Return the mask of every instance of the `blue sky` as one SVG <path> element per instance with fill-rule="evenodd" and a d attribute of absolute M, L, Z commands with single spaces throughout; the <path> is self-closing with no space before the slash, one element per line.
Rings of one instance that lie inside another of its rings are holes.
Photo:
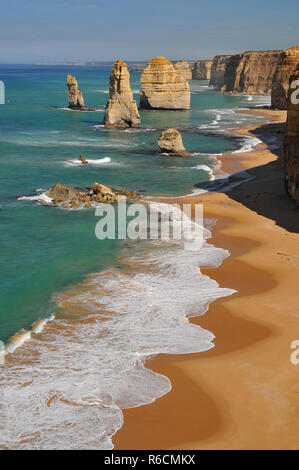
<path fill-rule="evenodd" d="M 125 60 L 146 60 L 161 54 L 172 60 L 181 58 L 192 59 L 210 58 L 217 54 L 235 53 L 246 50 L 286 48 L 299 43 L 299 0 L 252 0 L 245 2 L 241 0 L 146 0 L 8 0 L 1 2 L 0 17 L 0 63 L 25 63 L 39 61 L 112 60 L 120 57 Z"/>

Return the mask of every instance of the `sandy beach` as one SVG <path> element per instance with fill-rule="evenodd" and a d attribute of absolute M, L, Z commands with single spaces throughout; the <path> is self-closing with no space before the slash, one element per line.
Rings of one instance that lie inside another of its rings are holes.
<path fill-rule="evenodd" d="M 168 377 L 172 384 L 172 391 L 152 404 L 124 411 L 124 426 L 114 437 L 115 449 L 297 449 L 299 445 L 299 366 L 293 365 L 290 360 L 292 341 L 299 340 L 298 288 L 299 266 L 299 230 L 298 209 L 284 191 L 282 151 L 285 113 L 261 109 L 250 111 L 268 116 L 270 122 L 250 129 L 243 129 L 238 133 L 257 137 L 265 143 L 249 153 L 222 156 L 223 169 L 232 175 L 229 182 L 237 182 L 245 169 L 254 177 L 226 192 L 209 192 L 204 195 L 175 200 L 181 203 L 204 203 L 204 217 L 218 219 L 212 231 L 212 245 L 230 250 L 231 255 L 220 267 L 202 270 L 222 286 L 236 289 L 238 293 L 211 303 L 207 314 L 190 320 L 215 334 L 215 347 L 205 353 L 182 355 L 160 355 L 148 362 L 147 367 Z"/>

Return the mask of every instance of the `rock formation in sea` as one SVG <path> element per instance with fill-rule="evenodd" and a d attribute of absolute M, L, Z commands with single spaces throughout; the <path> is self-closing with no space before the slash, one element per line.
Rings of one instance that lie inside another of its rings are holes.
<path fill-rule="evenodd" d="M 287 98 L 289 87 L 289 82 L 290 76 L 296 69 L 299 62 L 299 44 L 282 52 L 280 60 L 277 66 L 273 81 L 272 89 L 271 94 L 271 106 L 276 109 L 285 110 L 287 106 Z"/>
<path fill-rule="evenodd" d="M 268 94 L 271 92 L 274 75 L 281 57 L 282 51 L 252 51 L 234 55 L 230 57 L 227 64 L 224 77 L 224 85 L 221 90 L 224 92 L 235 93 L 258 94 Z"/>
<path fill-rule="evenodd" d="M 190 88 L 187 80 L 178 72 L 170 61 L 163 57 L 156 57 L 148 62 L 144 71 L 141 77 L 140 102 L 140 109 L 181 110 L 190 109 Z"/>
<path fill-rule="evenodd" d="M 182 61 L 178 61 L 174 62 L 174 66 L 177 71 L 181 73 L 186 80 L 191 80 L 192 78 L 192 71 L 189 62 L 185 60 L 180 60 Z"/>
<path fill-rule="evenodd" d="M 285 185 L 287 190 L 293 199 L 299 204 L 299 66 L 296 71 L 291 76 L 289 81 L 290 86 L 287 98 L 287 116 L 285 140 L 284 144 L 285 166 Z M 293 82 L 297 81 L 297 84 Z"/>
<path fill-rule="evenodd" d="M 229 55 L 219 55 L 215 56 L 212 63 L 211 72 L 210 85 L 211 85 L 215 86 L 218 90 L 222 88 L 224 84 L 224 78 L 227 65 L 228 62 L 231 56 Z"/>
<path fill-rule="evenodd" d="M 209 60 L 200 60 L 196 62 L 195 61 L 192 71 L 192 79 L 195 80 L 210 80 L 211 78 L 211 72 L 213 61 Z"/>
<path fill-rule="evenodd" d="M 162 153 L 166 153 L 173 156 L 186 157 L 190 156 L 190 153 L 185 149 L 182 138 L 180 132 L 172 128 L 170 128 L 163 131 L 162 132 L 158 140 L 158 145 Z"/>
<path fill-rule="evenodd" d="M 42 194 L 38 202 L 39 202 L 45 205 L 53 204 L 67 208 L 81 208 L 79 207 L 89 208 L 98 203 L 115 203 L 121 199 L 134 200 L 142 198 L 143 196 L 137 194 L 137 191 L 127 191 L 124 189 L 114 189 L 99 183 L 95 182 L 92 187 L 81 191 L 76 189 L 65 186 L 59 183 L 51 187 L 45 194 L 48 199 L 44 198 Z"/>
<path fill-rule="evenodd" d="M 106 107 L 104 121 L 105 127 L 125 127 L 134 128 L 140 126 L 140 116 L 138 111 L 136 102 L 133 98 L 133 95 L 130 84 L 130 75 L 127 68 L 127 64 L 118 58 L 114 65 L 110 76 L 109 97 Z"/>
<path fill-rule="evenodd" d="M 82 93 L 78 88 L 78 83 L 76 79 L 72 75 L 68 74 L 66 78 L 66 80 L 68 91 L 69 108 L 77 110 L 81 110 L 84 109 L 84 101 Z"/>

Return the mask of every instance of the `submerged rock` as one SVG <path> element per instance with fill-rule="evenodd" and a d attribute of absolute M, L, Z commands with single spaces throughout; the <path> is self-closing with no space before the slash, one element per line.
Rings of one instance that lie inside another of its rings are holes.
<path fill-rule="evenodd" d="M 180 132 L 172 128 L 170 128 L 163 131 L 160 136 L 158 140 L 158 145 L 160 148 L 161 152 L 163 152 L 173 156 L 187 157 L 191 155 L 185 148 L 183 144 L 182 136 L 181 136 Z"/>
<path fill-rule="evenodd" d="M 170 61 L 163 57 L 157 57 L 148 62 L 145 69 L 142 74 L 141 79 L 140 102 L 140 109 L 182 110 L 190 109 L 190 88 L 186 79 L 178 72 Z"/>
<path fill-rule="evenodd" d="M 137 104 L 133 97 L 133 95 L 130 84 L 130 75 L 127 68 L 127 64 L 118 58 L 114 65 L 110 77 L 109 97 L 105 112 L 104 123 L 106 127 L 127 127 L 132 128 L 140 126 L 140 116 L 137 108 Z"/>
<path fill-rule="evenodd" d="M 78 88 L 78 83 L 76 79 L 72 75 L 68 74 L 66 78 L 66 81 L 68 90 L 69 108 L 77 110 L 83 110 L 85 105 L 82 93 Z"/>

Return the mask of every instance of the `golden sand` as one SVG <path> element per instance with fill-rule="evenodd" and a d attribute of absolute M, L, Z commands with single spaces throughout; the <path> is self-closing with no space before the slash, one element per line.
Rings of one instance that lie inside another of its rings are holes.
<path fill-rule="evenodd" d="M 215 348 L 199 354 L 177 355 L 160 355 L 147 363 L 147 367 L 168 377 L 173 385 L 172 391 L 152 404 L 124 411 L 124 427 L 114 437 L 115 449 L 299 449 L 299 367 L 290 363 L 291 342 L 299 338 L 299 294 L 298 290 L 299 268 L 299 225 L 298 210 L 286 194 L 283 186 L 282 141 L 285 112 L 258 110 L 252 112 L 269 116 L 273 123 L 249 129 L 244 129 L 239 133 L 280 138 L 279 145 L 265 146 L 249 153 L 222 157 L 223 168 L 230 173 L 237 172 L 240 167 L 248 169 L 255 179 L 239 186 L 229 193 L 216 192 L 176 201 L 204 203 L 204 217 L 215 217 L 217 221 L 210 241 L 216 246 L 230 250 L 231 256 L 219 267 L 202 270 L 222 286 L 237 289 L 238 293 L 230 297 L 218 300 L 211 304 L 206 315 L 190 320 L 215 333 Z"/>

